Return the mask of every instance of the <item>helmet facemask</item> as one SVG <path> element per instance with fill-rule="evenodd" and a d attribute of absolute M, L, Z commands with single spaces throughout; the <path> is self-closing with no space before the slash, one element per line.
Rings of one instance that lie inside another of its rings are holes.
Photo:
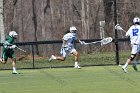
<path fill-rule="evenodd" d="M 71 28 L 70 26 L 70 32 L 74 35 L 76 35 L 76 31 L 77 31 L 76 27 L 72 26 Z"/>
<path fill-rule="evenodd" d="M 137 17 L 136 16 L 133 20 L 133 23 L 136 24 L 140 25 L 140 19 Z"/>

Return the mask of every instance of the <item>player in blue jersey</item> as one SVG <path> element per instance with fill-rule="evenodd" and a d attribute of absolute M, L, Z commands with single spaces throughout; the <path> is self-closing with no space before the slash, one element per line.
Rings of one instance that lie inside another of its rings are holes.
<path fill-rule="evenodd" d="M 71 26 L 73 27 L 70 27 L 70 31 L 64 35 L 62 39 L 63 41 L 63 43 L 61 49 L 61 53 L 60 51 L 61 55 L 62 56 L 56 56 L 52 55 L 49 60 L 50 61 L 54 59 L 58 60 L 63 61 L 67 58 L 66 57 L 69 53 L 74 55 L 75 65 L 74 63 L 74 68 L 81 68 L 78 63 L 78 58 L 79 56 L 77 51 L 74 46 L 74 42 L 76 41 L 82 44 L 84 44 L 83 41 L 79 40 L 77 37 L 76 32 L 77 30 L 75 26 Z"/>

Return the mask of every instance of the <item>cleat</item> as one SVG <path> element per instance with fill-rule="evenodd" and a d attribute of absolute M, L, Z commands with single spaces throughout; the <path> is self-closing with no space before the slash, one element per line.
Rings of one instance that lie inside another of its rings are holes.
<path fill-rule="evenodd" d="M 53 55 L 49 58 L 49 62 L 53 60 L 54 58 L 55 60 L 55 56 Z"/>
<path fill-rule="evenodd" d="M 18 72 L 14 71 L 13 70 L 12 74 L 18 74 Z"/>
<path fill-rule="evenodd" d="M 79 66 L 76 68 L 81 69 L 81 67 Z"/>
<path fill-rule="evenodd" d="M 78 66 L 74 66 L 75 69 L 81 69 L 81 67 L 77 65 Z"/>
<path fill-rule="evenodd" d="M 132 65 L 132 66 L 135 71 L 139 71 L 138 70 L 136 65 Z"/>
<path fill-rule="evenodd" d="M 128 69 L 123 66 L 122 67 L 123 71 L 126 73 L 128 73 L 127 70 Z"/>

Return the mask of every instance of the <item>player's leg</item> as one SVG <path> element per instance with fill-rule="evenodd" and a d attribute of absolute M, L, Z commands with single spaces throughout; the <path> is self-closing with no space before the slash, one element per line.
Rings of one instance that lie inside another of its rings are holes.
<path fill-rule="evenodd" d="M 140 45 L 138 45 L 138 53 L 137 53 L 134 61 L 132 65 L 132 66 L 135 71 L 139 70 L 137 68 L 137 64 L 140 57 Z"/>
<path fill-rule="evenodd" d="M 134 59 L 136 54 L 131 54 L 131 56 L 127 59 L 126 63 L 122 66 L 122 68 L 126 74 L 127 72 L 127 68 L 129 63 Z"/>
<path fill-rule="evenodd" d="M 75 49 L 72 49 L 72 54 L 74 55 L 75 65 L 74 63 L 74 68 L 79 68 L 80 69 L 81 68 L 78 63 L 79 54 L 78 53 Z"/>
<path fill-rule="evenodd" d="M 11 61 L 10 61 L 12 65 L 13 69 L 12 74 L 17 74 L 18 72 L 16 70 L 16 58 L 11 58 Z"/>
<path fill-rule="evenodd" d="M 64 61 L 66 59 L 62 56 L 56 56 L 52 55 L 49 60 L 50 61 L 54 59 L 62 61 Z"/>
<path fill-rule="evenodd" d="M 136 72 L 138 70 L 137 67 L 138 60 L 134 60 L 133 64 L 132 65 L 133 68 Z"/>
<path fill-rule="evenodd" d="M 11 62 L 13 69 L 12 74 L 17 74 L 18 72 L 16 70 L 16 58 L 14 54 L 14 51 L 11 51 L 9 54 L 9 58 L 11 59 L 10 63 Z"/>
<path fill-rule="evenodd" d="M 3 64 L 6 64 L 8 59 L 7 51 L 3 51 L 2 54 L 2 58 L 0 58 L 0 62 Z"/>
<path fill-rule="evenodd" d="M 67 55 L 66 50 L 63 48 L 62 48 L 60 53 L 61 53 L 62 56 L 56 56 L 52 55 L 49 59 L 49 61 L 51 61 L 55 59 L 56 60 L 64 61 Z"/>
<path fill-rule="evenodd" d="M 126 73 L 127 73 L 127 69 L 128 65 L 131 61 L 134 61 L 132 60 L 136 57 L 137 49 L 137 45 L 132 45 L 132 47 L 131 56 L 127 59 L 126 63 L 122 66 L 123 71 Z"/>
<path fill-rule="evenodd" d="M 133 69 L 136 71 L 139 70 L 137 68 L 137 64 L 140 56 L 139 53 L 137 53 L 135 59 L 132 64 Z"/>

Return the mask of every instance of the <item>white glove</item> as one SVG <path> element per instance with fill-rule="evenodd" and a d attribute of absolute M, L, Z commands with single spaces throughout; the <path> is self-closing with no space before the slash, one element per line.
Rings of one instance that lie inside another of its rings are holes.
<path fill-rule="evenodd" d="M 63 47 L 66 51 L 67 50 L 71 49 L 71 47 L 66 45 Z"/>
<path fill-rule="evenodd" d="M 88 45 L 84 42 L 86 41 L 79 41 L 81 45 Z"/>
<path fill-rule="evenodd" d="M 12 45 L 11 48 L 14 49 L 17 47 L 16 45 Z"/>

